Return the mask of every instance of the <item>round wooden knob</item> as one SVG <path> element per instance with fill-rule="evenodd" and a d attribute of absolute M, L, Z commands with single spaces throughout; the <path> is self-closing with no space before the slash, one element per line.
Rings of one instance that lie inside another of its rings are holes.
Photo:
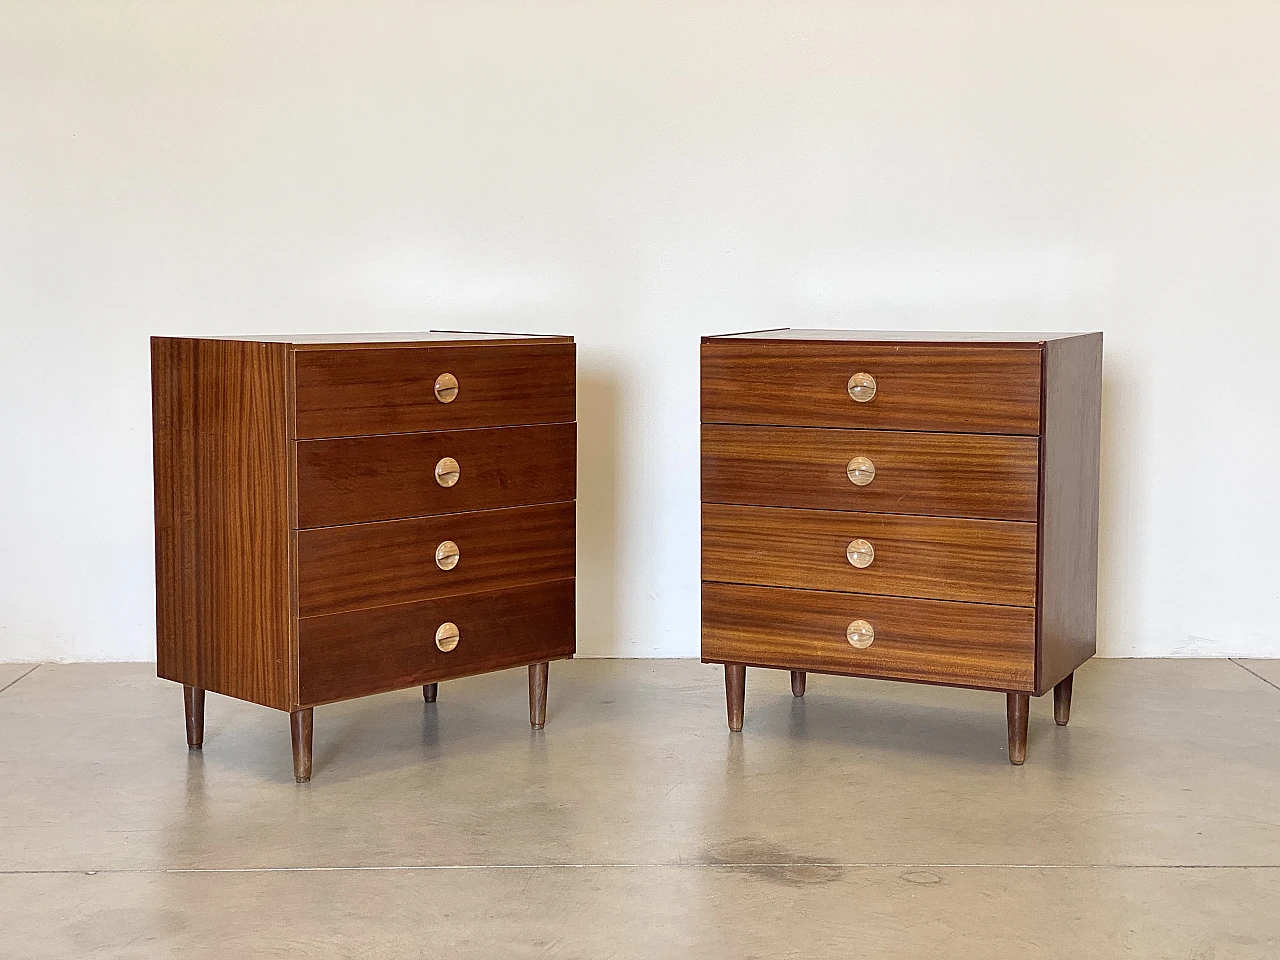
<path fill-rule="evenodd" d="M 851 622 L 847 627 L 846 636 L 849 643 L 857 649 L 865 649 L 873 644 L 875 637 L 874 629 L 869 622 L 859 619 Z"/>
<path fill-rule="evenodd" d="M 873 376 L 864 372 L 859 372 L 850 377 L 848 384 L 848 393 L 854 401 L 862 403 L 871 401 L 876 393 L 877 385 Z"/>
<path fill-rule="evenodd" d="M 849 543 L 846 553 L 848 562 L 856 568 L 862 569 L 871 565 L 874 559 L 875 553 L 873 545 L 865 539 L 855 539 Z"/>
<path fill-rule="evenodd" d="M 871 483 L 875 476 L 875 465 L 871 460 L 865 457 L 860 456 L 854 458 L 848 463 L 847 470 L 848 477 L 852 483 L 858 486 L 865 486 Z"/>
<path fill-rule="evenodd" d="M 443 373 L 436 380 L 434 386 L 435 397 L 442 403 L 450 403 L 456 398 L 459 392 L 459 384 L 457 379 L 452 373 Z"/>
<path fill-rule="evenodd" d="M 460 560 L 460 551 L 458 545 L 449 539 L 439 544 L 435 552 L 435 562 L 440 569 L 446 571 L 451 570 L 457 566 Z"/>
<path fill-rule="evenodd" d="M 447 653 L 453 651 L 458 645 L 460 637 L 460 631 L 456 624 L 449 622 L 444 622 L 437 630 L 435 636 L 436 646 L 443 652 Z"/>
<path fill-rule="evenodd" d="M 434 472 L 436 481 L 441 487 L 448 488 L 454 486 L 460 479 L 460 465 L 453 457 L 444 457 L 436 464 Z"/>

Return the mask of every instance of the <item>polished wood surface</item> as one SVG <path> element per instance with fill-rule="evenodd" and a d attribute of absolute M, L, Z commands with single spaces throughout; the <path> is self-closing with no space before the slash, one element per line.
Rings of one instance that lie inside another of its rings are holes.
<path fill-rule="evenodd" d="M 299 579 L 298 588 L 300 613 L 303 618 L 461 594 L 502 584 L 511 586 L 572 578 L 575 574 L 575 504 L 571 502 L 301 531 L 298 536 Z M 456 542 L 462 558 L 451 570 L 442 570 L 436 563 L 436 547 L 445 540 Z"/>
<path fill-rule="evenodd" d="M 513 344 L 497 342 L 486 345 L 463 346 L 447 344 L 378 348 L 313 350 L 296 354 L 297 437 L 304 439 L 459 429 L 520 424 L 569 422 L 575 419 L 575 353 L 573 342 Z M 443 373 L 452 373 L 459 382 L 458 396 L 450 403 L 440 403 L 433 389 L 437 378 Z"/>
<path fill-rule="evenodd" d="M 709 424 L 702 427 L 702 501 L 707 502 L 884 513 L 1032 521 L 1037 518 L 1038 442 L 1037 438 L 962 434 L 901 433 L 875 430 L 845 430 Z M 875 477 L 866 487 L 853 485 L 846 472 L 850 460 L 862 455 L 875 463 Z"/>
<path fill-rule="evenodd" d="M 205 711 L 206 691 L 189 685 L 184 685 L 184 703 L 187 741 L 189 748 L 199 749 L 203 746 Z"/>
<path fill-rule="evenodd" d="M 1008 747 L 1009 762 L 1014 765 L 1023 765 L 1026 757 L 1029 714 L 1029 695 L 1017 693 L 1008 693 L 1006 697 L 1007 703 Z"/>
<path fill-rule="evenodd" d="M 310 781 L 312 774 L 313 736 L 313 711 L 310 707 L 291 711 L 290 716 L 291 736 L 295 779 L 299 784 Z"/>
<path fill-rule="evenodd" d="M 799 698 L 805 696 L 806 688 L 807 675 L 804 671 L 790 670 L 791 686 L 793 697 Z"/>
<path fill-rule="evenodd" d="M 450 346 L 479 345 L 569 344 L 574 340 L 568 336 L 452 330 L 434 330 L 430 331 L 410 331 L 242 335 L 217 338 L 233 341 L 288 344 L 296 353 L 317 350 L 370 348 L 377 349 L 415 348 L 427 345 L 445 345 Z"/>
<path fill-rule="evenodd" d="M 726 700 L 728 725 L 731 732 L 740 732 L 743 728 L 745 709 L 745 691 L 746 665 L 726 662 L 725 667 Z"/>
<path fill-rule="evenodd" d="M 571 657 L 575 651 L 574 580 L 566 579 L 558 582 L 506 588 L 301 620 L 299 633 L 302 702 L 311 705 L 448 680 L 494 670 Z M 459 627 L 459 644 L 449 653 L 441 651 L 435 643 L 436 628 L 447 621 Z"/>
<path fill-rule="evenodd" d="M 1054 686 L 1054 709 L 1055 721 L 1058 726 L 1065 726 L 1069 723 L 1071 707 L 1073 678 L 1074 674 L 1070 674 Z"/>
<path fill-rule="evenodd" d="M 555 424 L 304 441 L 297 443 L 298 517 L 299 527 L 306 528 L 574 500 L 576 490 L 576 423 Z M 435 481 L 435 465 L 444 457 L 453 457 L 460 466 L 460 480 L 447 488 Z"/>
<path fill-rule="evenodd" d="M 1046 344 L 1044 358 L 1045 416 L 1042 440 L 1040 551 L 1040 612 L 1037 693 L 1044 693 L 1094 655 L 1096 648 L 1102 369 L 1102 334 L 1096 333 Z"/>
<path fill-rule="evenodd" d="M 796 328 L 784 326 L 705 336 L 703 342 L 730 340 L 802 341 L 830 346 L 848 344 L 884 344 L 892 346 L 919 345 L 943 345 L 953 348 L 967 349 L 974 345 L 1002 346 L 1023 349 L 1037 347 L 1046 342 L 1080 336 L 1078 332 L 915 330 L 879 330 Z"/>
<path fill-rule="evenodd" d="M 1027 608 L 707 583 L 702 588 L 702 659 L 711 662 L 730 662 L 805 671 L 919 681 L 1000 690 L 1031 691 L 1034 680 L 1034 610 Z M 846 637 L 846 628 L 857 618 L 874 626 L 874 642 L 863 650 L 853 647 Z"/>
<path fill-rule="evenodd" d="M 313 705 L 416 684 L 433 703 L 440 680 L 574 655 L 576 442 L 573 340 L 466 333 L 236 338 L 221 340 L 152 338 L 157 597 L 157 673 L 183 683 L 189 744 L 202 744 L 205 689 L 290 712 L 296 777 L 310 779 Z M 440 462 L 459 465 L 454 475 L 436 470 Z"/>
<path fill-rule="evenodd" d="M 1036 527 L 1034 523 L 906 516 L 713 504 L 702 506 L 702 580 L 1033 607 L 1036 594 Z M 854 568 L 847 556 L 848 545 L 855 539 L 865 539 L 875 548 L 870 566 Z"/>
<path fill-rule="evenodd" d="M 289 709 L 296 696 L 293 650 L 291 541 L 293 481 L 289 452 L 291 368 L 287 344 L 157 338 L 151 340 L 152 372 L 158 675 L 187 685 L 281 709 Z"/>
<path fill-rule="evenodd" d="M 549 664 L 544 662 L 528 665 L 530 724 L 532 729 L 539 730 L 543 729 L 545 725 L 548 687 Z"/>
<path fill-rule="evenodd" d="M 806 672 L 840 673 L 992 689 L 1008 693 L 1010 761 L 1025 760 L 1028 697 L 1055 690 L 1055 720 L 1069 720 L 1072 672 L 1095 652 L 1102 334 L 1033 334 L 781 329 L 702 339 L 702 498 L 703 660 L 791 670 L 793 695 L 803 694 Z"/>
<path fill-rule="evenodd" d="M 1037 435 L 1040 421 L 1040 350 L 1037 344 L 968 345 L 962 352 L 947 344 L 901 343 L 843 343 L 711 337 L 703 341 L 701 352 L 702 381 L 701 410 L 703 423 L 755 424 L 975 433 Z M 877 385 L 873 400 L 857 403 L 848 394 L 848 378 L 857 373 L 870 373 Z"/>

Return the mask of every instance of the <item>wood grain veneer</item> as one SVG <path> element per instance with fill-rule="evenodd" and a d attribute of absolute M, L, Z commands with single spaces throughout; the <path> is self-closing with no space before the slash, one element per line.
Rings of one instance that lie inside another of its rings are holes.
<path fill-rule="evenodd" d="M 1037 519 L 1038 439 L 1026 437 L 704 424 L 702 428 L 702 496 L 703 502 L 1030 521 Z M 867 486 L 854 486 L 846 473 L 849 461 L 862 455 L 875 463 L 875 479 Z"/>
<path fill-rule="evenodd" d="M 298 533 L 300 616 L 309 617 L 473 592 L 492 584 L 517 585 L 571 578 L 575 575 L 575 505 L 571 502 L 307 530 Z M 437 546 L 448 539 L 459 545 L 461 560 L 452 570 L 442 570 L 435 561 Z"/>
<path fill-rule="evenodd" d="M 1055 720 L 1069 721 L 1073 671 L 1095 653 L 1097 603 L 1102 335 L 798 330 L 763 330 L 702 340 L 703 659 L 725 664 L 731 730 L 741 729 L 746 664 L 791 670 L 793 695 L 803 694 L 806 670 L 994 689 L 1006 692 L 1010 763 L 1025 759 L 1029 697 L 1055 690 Z M 855 486 L 846 470 L 860 458 Z"/>
<path fill-rule="evenodd" d="M 751 507 L 707 503 L 702 508 L 702 580 L 1032 607 L 1036 598 L 1036 526 L 1032 523 Z M 847 548 L 853 539 L 865 539 L 874 547 L 874 560 L 866 568 L 856 568 L 848 561 Z"/>
<path fill-rule="evenodd" d="M 290 367 L 288 345 L 158 338 L 152 339 L 153 434 L 157 595 L 157 675 L 194 687 L 281 709 L 289 709 L 297 690 L 293 658 L 291 522 L 292 476 L 288 455 Z"/>
<path fill-rule="evenodd" d="M 703 626 L 702 654 L 705 661 L 926 682 L 988 689 L 1030 691 L 1034 685 L 1035 613 L 1029 608 L 882 597 L 818 591 L 707 583 L 702 588 Z M 846 639 L 846 626 L 857 618 L 874 624 L 876 640 L 866 649 L 854 649 Z"/>
<path fill-rule="evenodd" d="M 1102 334 L 1094 334 L 1046 343 L 1044 355 L 1045 415 L 1041 444 L 1041 522 L 1039 560 L 1040 615 L 1036 694 L 1046 693 L 1096 653 L 1102 370 Z"/>
<path fill-rule="evenodd" d="M 299 506 L 299 526 L 308 528 L 573 500 L 576 488 L 576 423 L 555 424 L 307 441 L 297 443 Z M 453 457 L 461 466 L 461 479 L 451 487 L 442 487 L 434 477 L 435 465 L 444 457 Z"/>
<path fill-rule="evenodd" d="M 418 685 L 431 684 L 483 672 L 570 657 L 575 649 L 574 612 L 574 581 L 570 579 L 305 619 L 300 626 L 300 662 L 303 676 L 302 701 L 313 704 Z M 452 652 L 444 653 L 435 645 L 435 630 L 445 621 L 459 625 L 459 644 Z"/>
<path fill-rule="evenodd" d="M 971 346 L 960 355 L 951 345 L 915 343 L 834 343 L 713 337 L 703 343 L 701 409 L 703 423 L 724 423 L 1035 435 L 1039 434 L 1040 352 L 1036 344 L 987 344 Z M 847 388 L 851 374 L 869 371 L 879 384 L 876 399 L 868 403 L 852 403 Z"/>
<path fill-rule="evenodd" d="M 528 666 L 540 672 L 544 705 L 547 660 L 572 656 L 576 473 L 575 352 L 572 339 L 438 333 L 152 340 L 158 675 L 183 683 L 188 745 L 202 746 L 206 690 L 290 712 L 295 776 L 302 783 L 311 777 L 313 705 L 421 683 L 426 700 L 434 702 L 437 681 L 505 667 Z M 436 481 L 436 464 L 447 457 L 460 463 L 460 480 L 447 488 Z M 449 615 L 449 626 L 416 618 Z M 458 623 L 464 628 L 456 648 L 448 649 Z"/>
<path fill-rule="evenodd" d="M 296 353 L 297 436 L 301 439 L 445 430 L 496 426 L 567 422 L 575 420 L 575 350 L 572 341 L 507 345 L 457 346 L 442 344 L 388 348 L 313 350 Z M 450 403 L 439 402 L 434 391 L 435 380 L 443 373 L 452 373 L 459 382 L 458 396 Z"/>

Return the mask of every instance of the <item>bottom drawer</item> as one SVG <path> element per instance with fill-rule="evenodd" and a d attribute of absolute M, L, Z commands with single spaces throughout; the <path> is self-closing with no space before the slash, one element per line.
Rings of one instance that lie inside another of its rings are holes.
<path fill-rule="evenodd" d="M 575 581 L 566 580 L 303 619 L 299 621 L 299 671 L 300 705 L 306 706 L 466 676 L 494 670 L 569 657 L 575 653 Z M 447 622 L 457 626 L 457 645 L 447 652 L 448 638 L 437 644 L 437 630 Z"/>
<path fill-rule="evenodd" d="M 704 583 L 702 589 L 702 660 L 811 671 L 917 681 L 1020 692 L 1033 692 L 1035 659 L 1035 610 L 1028 608 L 778 588 Z M 861 620 L 873 631 L 856 633 L 854 639 L 869 646 L 855 647 L 849 638 L 850 623 Z"/>

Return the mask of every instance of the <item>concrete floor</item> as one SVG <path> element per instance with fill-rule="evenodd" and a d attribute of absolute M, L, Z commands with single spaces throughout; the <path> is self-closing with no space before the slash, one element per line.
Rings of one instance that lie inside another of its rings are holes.
<path fill-rule="evenodd" d="M 547 729 L 529 731 L 524 670 L 441 685 L 438 704 L 426 706 L 414 690 L 316 709 L 314 781 L 293 784 L 285 715 L 211 695 L 203 753 L 185 749 L 180 687 L 155 678 L 150 665 L 0 665 L 0 957 L 304 957 L 847 958 L 1280 958 L 1280 661 L 1093 661 L 1078 673 L 1071 727 L 1053 725 L 1051 697 L 1033 701 L 1027 765 L 1006 762 L 1002 695 L 813 676 L 805 700 L 792 700 L 786 673 L 749 670 L 745 732 L 727 733 L 721 670 L 689 661 L 578 661 L 552 665 Z"/>

